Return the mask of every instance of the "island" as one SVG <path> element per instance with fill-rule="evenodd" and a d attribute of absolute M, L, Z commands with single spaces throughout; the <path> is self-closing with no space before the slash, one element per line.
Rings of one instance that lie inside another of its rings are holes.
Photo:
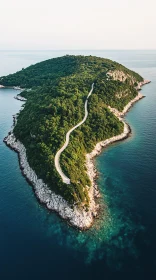
<path fill-rule="evenodd" d="M 24 89 L 15 97 L 24 102 L 20 111 L 14 117 L 14 127 L 5 138 L 4 142 L 10 147 L 18 153 L 20 165 L 23 174 L 33 187 L 35 193 L 40 202 L 44 204 L 50 210 L 56 211 L 62 218 L 67 220 L 69 224 L 74 226 L 82 230 L 88 229 L 98 215 L 100 206 L 98 200 L 100 195 L 96 181 L 97 173 L 94 163 L 94 157 L 100 153 L 102 148 L 113 142 L 118 141 L 127 137 L 131 131 L 129 125 L 124 121 L 123 116 L 135 102 L 144 97 L 138 92 L 143 85 L 150 82 L 145 80 L 138 74 L 130 70 L 118 63 L 110 60 L 93 56 L 79 56 L 68 55 L 51 59 L 32 65 L 13 74 L 6 76 L 0 77 L 0 87 L 10 87 L 16 89 Z"/>

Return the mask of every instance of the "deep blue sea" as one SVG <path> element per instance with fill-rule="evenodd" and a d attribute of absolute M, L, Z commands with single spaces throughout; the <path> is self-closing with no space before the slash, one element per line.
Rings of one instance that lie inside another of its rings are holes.
<path fill-rule="evenodd" d="M 105 206 L 100 217 L 91 229 L 85 232 L 78 231 L 70 227 L 55 214 L 50 212 L 39 204 L 30 186 L 22 175 L 19 167 L 17 154 L 4 145 L 3 139 L 7 134 L 12 124 L 12 115 L 18 112 L 22 103 L 13 98 L 17 92 L 11 89 L 0 89 L 0 280 L 38 280 L 42 279 L 63 280 L 69 279 L 80 280 L 105 279 L 103 280 L 134 279 L 156 279 L 156 51 L 67 51 L 0 51 L 0 76 L 8 74 L 40 61 L 66 54 L 75 54 L 94 55 L 109 58 L 119 62 L 141 74 L 145 79 L 150 79 L 152 83 L 144 87 L 142 92 L 146 97 L 134 105 L 126 116 L 126 121 L 131 125 L 132 135 L 128 139 L 110 146 L 104 150 L 96 159 L 95 163 L 99 172 L 98 184 L 102 194 L 102 200 Z"/>

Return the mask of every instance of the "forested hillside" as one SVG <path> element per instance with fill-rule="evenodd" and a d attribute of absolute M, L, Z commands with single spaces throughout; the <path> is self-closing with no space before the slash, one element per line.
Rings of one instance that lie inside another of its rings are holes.
<path fill-rule="evenodd" d="M 19 114 L 17 124 L 14 129 L 15 136 L 24 144 L 27 150 L 28 161 L 39 177 L 43 179 L 49 186 L 52 190 L 61 195 L 70 203 L 77 202 L 81 205 L 88 205 L 88 192 L 86 186 L 90 186 L 90 182 L 86 173 L 85 162 L 85 154 L 91 151 L 97 142 L 121 133 L 123 129 L 123 124 L 111 113 L 107 107 L 109 105 L 120 110 L 132 99 L 136 96 L 137 92 L 134 86 L 139 82 L 143 80 L 138 74 L 113 61 L 106 59 L 89 56 L 67 56 L 51 59 L 31 66 L 16 73 L 5 77 L 0 77 L 0 84 L 7 86 L 19 86 L 26 89 L 21 94 L 28 99 L 23 109 Z M 56 153 L 64 143 L 67 131 L 84 118 L 84 103 L 93 82 L 95 84 L 93 93 L 89 101 L 88 109 L 89 113 L 87 120 L 84 124 L 72 133 L 69 145 L 63 153 L 61 157 L 61 165 L 64 172 L 71 180 L 71 184 L 67 185 L 63 183 L 54 166 L 54 157 Z M 112 73 L 117 70 L 124 76 L 123 81 L 113 78 L 108 72 Z"/>

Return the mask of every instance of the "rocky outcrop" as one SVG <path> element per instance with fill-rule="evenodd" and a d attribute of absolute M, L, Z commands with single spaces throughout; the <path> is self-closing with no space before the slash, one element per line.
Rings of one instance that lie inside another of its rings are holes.
<path fill-rule="evenodd" d="M 127 73 L 125 73 L 122 71 L 118 70 L 114 70 L 114 71 L 111 70 L 107 72 L 107 76 L 108 78 L 110 77 L 114 80 L 118 80 L 122 82 L 124 82 L 128 79 L 130 84 L 133 85 L 136 83 L 139 84 L 135 87 L 136 89 L 137 90 L 141 90 L 141 87 L 146 84 L 150 83 L 150 81 L 148 80 L 143 80 L 142 82 L 138 82 L 136 78 L 133 76 Z"/>
<path fill-rule="evenodd" d="M 141 81 L 143 82 L 138 83 L 138 86 L 134 88 L 137 88 L 135 89 L 139 91 L 140 89 L 141 91 L 141 87 L 145 85 L 150 83 L 152 81 L 146 80 Z"/>
<path fill-rule="evenodd" d="M 124 82 L 128 79 L 131 85 L 133 85 L 136 81 L 135 77 L 134 77 L 127 73 L 126 74 L 122 71 L 118 70 L 114 70 L 114 71 L 111 70 L 107 72 L 107 77 L 112 77 L 114 81 L 115 80 L 118 80 L 122 82 Z"/>
<path fill-rule="evenodd" d="M 21 101 L 25 101 L 28 100 L 20 95 L 16 95 L 14 98 Z"/>
<path fill-rule="evenodd" d="M 0 88 L 7 88 L 17 90 L 23 91 L 25 89 L 18 86 L 8 86 L 0 85 Z"/>

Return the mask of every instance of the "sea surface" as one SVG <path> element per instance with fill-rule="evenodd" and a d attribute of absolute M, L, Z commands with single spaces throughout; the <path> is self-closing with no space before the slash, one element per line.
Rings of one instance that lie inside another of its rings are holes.
<path fill-rule="evenodd" d="M 101 200 L 105 206 L 101 211 L 100 219 L 96 220 L 94 226 L 86 232 L 80 232 L 70 227 L 54 213 L 50 213 L 46 208 L 38 203 L 31 187 L 22 175 L 19 166 L 17 154 L 4 145 L 3 140 L 12 126 L 12 115 L 18 112 L 23 103 L 13 98 L 18 92 L 14 89 L 0 89 L 0 280 L 38 280 L 43 279 L 64 280 L 68 279 L 83 280 L 102 279 L 107 280 L 126 279 L 156 279 L 156 51 L 66 51 L 0 51 L 0 76 L 12 73 L 37 62 L 67 54 L 75 54 L 94 55 L 109 58 L 118 62 L 137 72 L 153 82 L 148 85 L 144 86 L 142 92 L 146 97 L 134 105 L 125 117 L 132 129 L 132 135 L 127 140 L 114 144 L 103 150 L 100 156 L 96 158 L 95 163 L 99 173 L 98 183 L 102 195 Z"/>

